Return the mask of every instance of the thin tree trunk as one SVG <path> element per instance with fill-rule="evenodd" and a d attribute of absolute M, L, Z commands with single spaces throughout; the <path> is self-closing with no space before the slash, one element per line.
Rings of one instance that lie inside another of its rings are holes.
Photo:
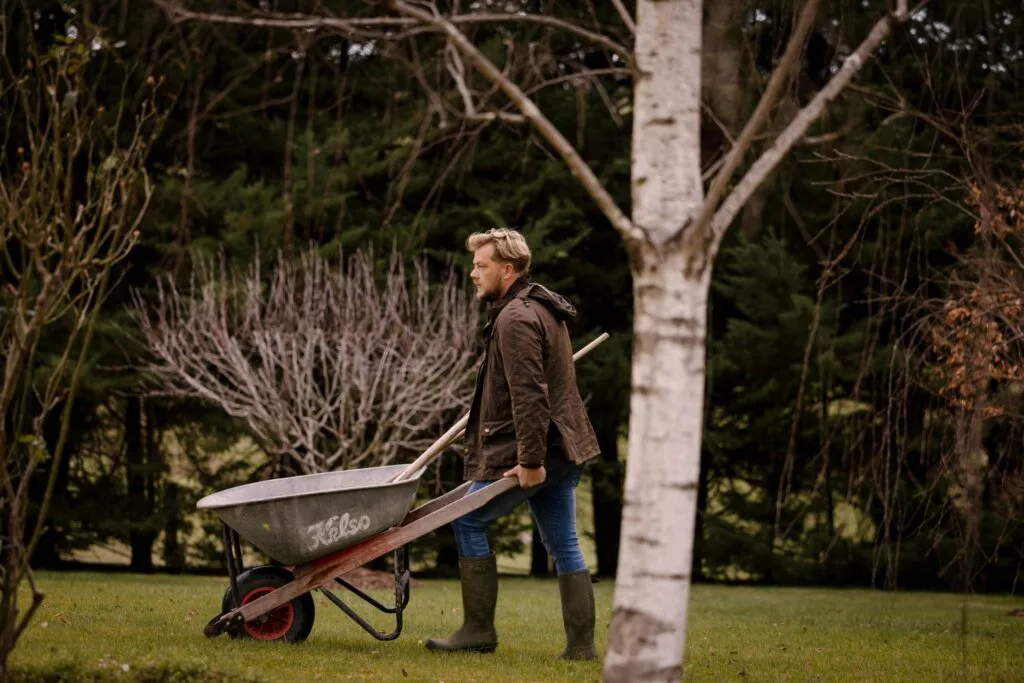
<path fill-rule="evenodd" d="M 37 542 L 31 561 L 31 566 L 36 569 L 59 569 L 62 563 L 60 555 L 60 545 L 70 508 L 66 492 L 63 496 L 56 496 L 50 507 L 48 521 Z M 70 463 L 73 453 L 70 440 L 66 440 L 62 455 L 57 460 L 58 471 L 55 490 L 67 492 L 70 475 Z M 61 410 L 50 411 L 44 421 L 44 437 L 47 444 L 55 444 L 59 442 Z M 30 483 L 30 500 L 39 502 L 44 496 L 48 478 L 44 475 L 35 477 Z M 35 527 L 37 520 L 37 511 L 30 505 L 29 522 L 25 527 L 28 532 Z"/>
<path fill-rule="evenodd" d="M 618 458 L 618 438 L 619 426 L 615 419 L 608 419 L 595 424 L 595 430 L 601 451 L 601 459 L 590 467 L 595 546 L 597 563 L 596 574 L 600 576 L 614 577 L 616 575 L 621 525 L 622 503 L 622 468 Z"/>
<path fill-rule="evenodd" d="M 181 573 L 185 568 L 185 549 L 180 540 L 181 527 L 180 490 L 178 485 L 168 480 L 164 486 L 164 504 L 165 516 L 164 527 L 163 560 L 167 571 L 174 573 Z"/>
<path fill-rule="evenodd" d="M 716 0 L 706 5 L 703 34 L 702 67 L 702 79 L 703 95 L 719 124 L 727 129 L 721 133 L 726 139 L 721 150 L 723 154 L 727 153 L 740 130 L 744 98 L 743 68 L 742 63 L 744 13 L 747 9 L 745 0 Z"/>
<path fill-rule="evenodd" d="M 718 145 L 704 151 L 703 167 L 711 166 L 716 157 L 725 158 L 740 134 L 744 120 L 745 88 L 751 80 L 743 66 L 743 54 L 745 37 L 743 33 L 744 17 L 747 9 L 745 0 L 717 0 L 704 6 L 703 46 L 702 53 L 702 90 L 704 99 L 714 118 L 715 125 L 701 135 L 706 140 L 710 138 L 720 141 Z M 704 577 L 702 566 L 705 515 L 708 501 L 709 455 L 702 449 L 698 483 L 697 504 L 691 565 L 691 581 L 702 581 Z"/>
<path fill-rule="evenodd" d="M 764 214 L 769 193 L 772 189 L 771 184 L 772 179 L 771 175 L 768 180 L 753 193 L 741 212 L 740 231 L 748 240 L 754 241 L 760 237 L 764 223 Z"/>
<path fill-rule="evenodd" d="M 832 478 L 831 447 L 831 436 L 828 430 L 828 391 L 830 383 L 822 378 L 819 382 L 820 387 L 819 402 L 820 410 L 819 437 L 824 459 L 823 470 L 827 531 L 830 542 L 835 539 L 835 514 Z M 829 569 L 830 578 L 834 578 L 834 572 Z"/>
<path fill-rule="evenodd" d="M 127 400 L 125 416 L 126 480 L 127 486 L 128 508 L 133 514 L 134 523 L 129 533 L 129 543 L 131 551 L 130 568 L 136 572 L 149 572 L 153 571 L 152 552 L 156 536 L 145 527 L 152 515 L 151 502 L 148 498 L 146 444 L 143 434 L 141 398 L 131 395 Z"/>
<path fill-rule="evenodd" d="M 707 510 L 710 463 L 710 456 L 703 448 L 702 451 L 700 470 L 698 474 L 697 507 L 694 532 L 693 553 L 691 564 L 691 582 L 699 582 L 705 579 L 702 566 L 703 556 L 705 518 Z"/>
<path fill-rule="evenodd" d="M 762 571 L 761 584 L 772 585 L 775 581 L 775 562 L 776 546 L 781 526 L 780 517 L 782 513 L 778 508 L 772 505 L 773 510 L 768 525 L 766 544 L 768 552 Z M 772 501 L 776 500 L 782 486 L 784 461 L 776 459 L 772 462 L 765 490 L 766 500 Z"/>

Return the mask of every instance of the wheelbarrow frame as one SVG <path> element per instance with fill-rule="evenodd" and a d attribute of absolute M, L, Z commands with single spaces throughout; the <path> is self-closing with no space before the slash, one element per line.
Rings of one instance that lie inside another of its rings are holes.
<path fill-rule="evenodd" d="M 324 586 L 318 587 L 322 594 L 368 633 L 380 641 L 388 641 L 396 639 L 401 633 L 403 625 L 403 611 L 410 599 L 411 573 L 409 569 L 408 543 L 393 552 L 395 607 L 388 607 L 340 576 L 334 577 L 334 582 L 381 612 L 395 615 L 396 625 L 391 632 L 380 632 L 340 598 Z M 223 536 L 229 580 L 229 589 L 234 605 L 243 604 L 238 582 L 245 569 L 240 544 L 240 534 L 223 522 Z M 277 571 L 277 566 L 262 566 L 254 568 L 266 570 L 271 567 Z M 293 576 L 288 568 L 281 567 L 290 578 Z M 217 635 L 212 633 L 207 636 Z"/>
<path fill-rule="evenodd" d="M 303 595 L 317 589 L 365 630 L 379 640 L 393 640 L 400 635 L 402 627 L 402 613 L 409 600 L 410 582 L 407 544 L 485 505 L 504 493 L 518 487 L 518 478 L 508 476 L 471 494 L 467 494 L 471 481 L 410 511 L 400 524 L 388 530 L 311 562 L 286 568 L 295 576 L 290 582 L 243 605 L 237 580 L 242 571 L 241 547 L 238 534 L 225 525 L 224 538 L 234 608 L 217 615 L 205 626 L 203 633 L 208 637 L 215 637 L 225 632 L 240 630 L 245 623 L 252 622 Z M 395 607 L 386 607 L 344 579 L 342 575 L 391 552 L 395 552 Z M 332 584 L 340 585 L 382 612 L 396 615 L 396 628 L 388 634 L 378 631 L 326 587 Z"/>

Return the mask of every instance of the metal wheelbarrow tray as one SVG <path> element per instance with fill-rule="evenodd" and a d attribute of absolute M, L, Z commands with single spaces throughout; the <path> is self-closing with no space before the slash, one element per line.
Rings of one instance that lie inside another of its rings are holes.
<path fill-rule="evenodd" d="M 287 565 L 305 564 L 375 535 L 401 523 L 414 501 L 421 475 L 395 482 L 389 481 L 406 467 L 399 465 L 287 477 L 242 485 L 206 496 L 196 505 L 199 509 L 212 511 L 227 525 L 253 546 L 278 562 Z"/>
<path fill-rule="evenodd" d="M 408 543 L 480 507 L 519 484 L 515 478 L 505 479 L 467 496 L 469 482 L 411 511 L 422 470 L 403 480 L 391 481 L 405 467 L 400 465 L 288 477 L 235 487 L 206 496 L 196 506 L 214 513 L 222 520 L 230 585 L 223 598 L 222 611 L 203 628 L 208 638 L 226 632 L 235 637 L 301 642 L 310 634 L 315 616 L 311 591 L 318 590 L 378 640 L 394 640 L 402 630 L 402 613 L 409 599 Z M 340 576 L 390 552 L 394 552 L 395 607 L 384 606 Z M 388 633 L 379 632 L 326 587 L 341 586 L 382 612 L 396 615 L 396 628 Z M 281 564 L 243 569 L 240 537 Z"/>

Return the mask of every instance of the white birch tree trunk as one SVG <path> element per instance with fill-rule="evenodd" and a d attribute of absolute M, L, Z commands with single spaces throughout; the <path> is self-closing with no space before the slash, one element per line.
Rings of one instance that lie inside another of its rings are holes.
<path fill-rule="evenodd" d="M 675 249 L 662 252 L 656 263 L 647 262 L 634 276 L 635 319 L 629 433 L 629 458 L 626 473 L 620 551 L 613 611 L 604 670 L 604 681 L 680 681 L 684 647 L 703 422 L 706 322 L 710 268 L 694 269 L 694 254 Z"/>
<path fill-rule="evenodd" d="M 604 668 L 604 681 L 679 681 L 683 655 L 701 446 L 707 304 L 714 245 L 693 238 L 685 226 L 703 207 L 703 192 L 700 173 L 700 122 L 702 7 L 700 0 L 640 0 L 637 4 L 636 63 L 632 168 L 633 220 L 646 236 L 646 242 L 632 245 L 635 308 L 628 465 L 626 471 L 622 528 L 613 615 Z"/>

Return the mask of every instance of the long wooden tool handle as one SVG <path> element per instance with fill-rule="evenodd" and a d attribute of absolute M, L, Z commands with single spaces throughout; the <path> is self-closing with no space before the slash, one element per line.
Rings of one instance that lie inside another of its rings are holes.
<path fill-rule="evenodd" d="M 409 477 L 432 462 L 440 453 L 462 436 L 468 422 L 469 416 L 468 412 L 409 465 L 390 481 L 395 482 L 400 481 Z M 609 338 L 609 333 L 603 333 L 597 337 L 574 354 L 572 360 L 577 361 L 588 353 L 594 348 Z"/>

